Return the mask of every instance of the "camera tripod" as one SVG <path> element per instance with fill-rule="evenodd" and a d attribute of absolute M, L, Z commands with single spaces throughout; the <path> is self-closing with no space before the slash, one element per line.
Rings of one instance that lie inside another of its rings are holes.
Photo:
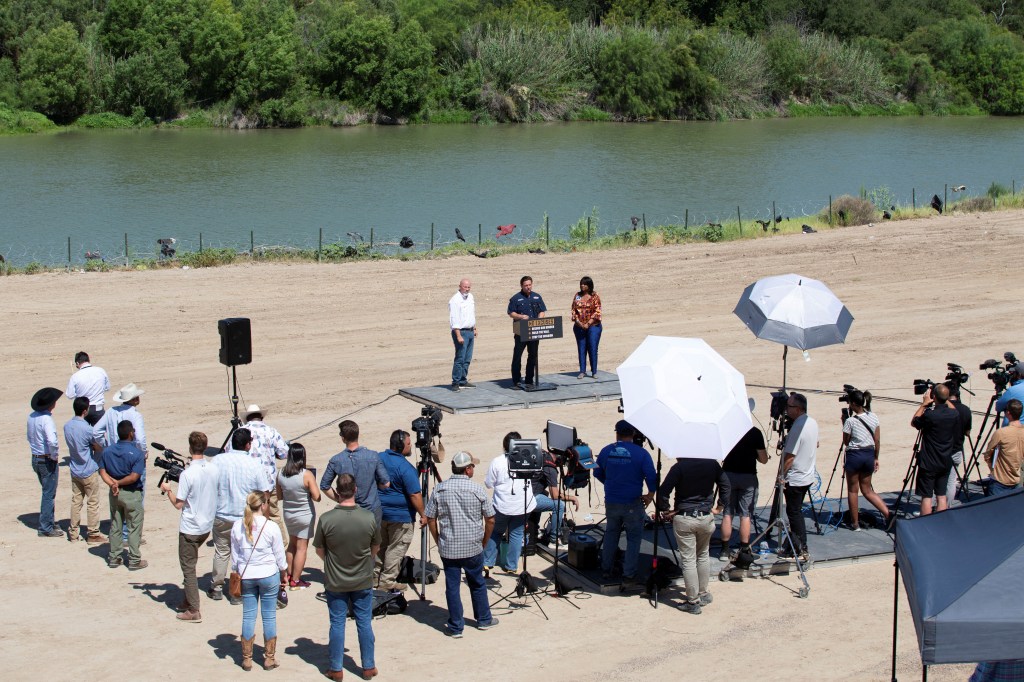
<path fill-rule="evenodd" d="M 984 417 L 978 431 L 978 435 L 972 444 L 972 453 L 969 460 L 965 459 L 965 465 L 964 474 L 961 480 L 961 489 L 970 501 L 969 482 L 972 469 L 977 468 L 979 484 L 980 486 L 983 478 L 980 464 L 981 454 L 991 438 L 992 434 L 999 426 L 1001 413 L 995 411 L 995 404 L 1004 392 L 998 390 L 991 398 Z M 991 416 L 992 422 L 988 423 Z M 970 438 L 968 433 L 968 443 Z"/>
<path fill-rule="evenodd" d="M 798 594 L 801 598 L 806 598 L 809 594 L 810 586 L 807 580 L 803 565 L 793 539 L 792 530 L 789 524 L 784 493 L 784 481 L 783 477 L 785 457 L 782 448 L 785 440 L 786 428 L 785 418 L 780 416 L 776 421 L 774 429 L 780 435 L 777 446 L 779 461 L 775 484 L 775 489 L 769 523 L 761 533 L 751 540 L 750 546 L 754 547 L 762 540 L 768 537 L 772 529 L 776 528 L 780 536 L 780 548 L 787 542 L 798 570 L 803 586 L 799 589 Z"/>
<path fill-rule="evenodd" d="M 540 603 L 538 594 L 542 595 L 547 593 L 537 587 L 536 581 L 527 569 L 527 561 L 528 557 L 527 546 L 528 536 L 525 526 L 525 518 L 529 515 L 527 489 L 531 485 L 532 477 L 519 479 L 523 481 L 523 513 L 524 517 L 522 562 L 524 567 L 517 578 L 515 588 L 510 592 L 502 596 L 495 602 L 490 605 L 492 608 L 507 600 L 512 607 L 512 598 L 513 594 L 524 601 L 514 605 L 521 608 L 529 605 L 524 598 L 529 596 L 546 620 L 550 620 Z"/>
<path fill-rule="evenodd" d="M 429 447 L 420 449 L 421 455 L 418 470 L 423 504 L 425 509 L 429 496 L 431 479 L 440 484 L 441 480 Z M 429 533 L 427 525 L 421 525 L 421 550 L 420 567 L 421 571 L 419 596 L 420 600 L 425 600 Z"/>
<path fill-rule="evenodd" d="M 840 444 L 832 471 L 827 485 L 822 496 L 819 506 L 814 515 L 816 518 L 821 515 L 825 502 L 827 501 L 829 492 L 834 479 L 834 475 L 837 470 L 845 448 L 845 444 Z M 839 484 L 840 488 L 839 504 L 838 513 L 841 519 L 842 515 L 843 497 L 843 490 L 846 471 L 844 466 Z"/>

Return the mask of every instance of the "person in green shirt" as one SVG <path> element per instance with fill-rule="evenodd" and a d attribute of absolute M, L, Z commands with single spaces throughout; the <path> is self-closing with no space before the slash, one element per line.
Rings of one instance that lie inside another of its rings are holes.
<path fill-rule="evenodd" d="M 356 490 L 355 479 L 351 474 L 343 473 L 335 481 L 338 507 L 322 515 L 318 523 L 313 542 L 317 554 L 324 562 L 324 580 L 330 620 L 329 643 L 329 668 L 325 674 L 329 679 L 341 680 L 343 675 L 345 625 L 350 604 L 355 617 L 358 636 L 363 678 L 370 679 L 378 674 L 374 659 L 374 636 L 372 625 L 374 555 L 378 552 L 381 539 L 380 527 L 374 514 L 358 506 L 355 501 Z"/>

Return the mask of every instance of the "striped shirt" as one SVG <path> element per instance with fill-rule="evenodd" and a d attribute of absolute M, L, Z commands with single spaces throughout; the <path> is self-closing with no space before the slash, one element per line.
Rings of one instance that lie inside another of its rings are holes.
<path fill-rule="evenodd" d="M 874 434 L 879 426 L 879 419 L 874 413 L 867 411 L 860 414 L 851 413 L 843 426 L 843 433 L 852 435 L 847 445 L 847 449 L 875 449 Z"/>
<path fill-rule="evenodd" d="M 245 452 L 231 451 L 217 455 L 214 459 L 218 473 L 216 518 L 227 521 L 236 521 L 242 518 L 246 504 L 246 499 L 251 492 L 267 490 L 265 473 L 262 466 Z"/>
<path fill-rule="evenodd" d="M 425 508 L 425 517 L 437 519 L 439 530 L 439 552 L 442 557 L 448 559 L 461 559 L 475 556 L 483 551 L 484 519 L 494 516 L 495 512 L 484 488 L 471 480 L 467 475 L 455 475 L 437 485 Z"/>

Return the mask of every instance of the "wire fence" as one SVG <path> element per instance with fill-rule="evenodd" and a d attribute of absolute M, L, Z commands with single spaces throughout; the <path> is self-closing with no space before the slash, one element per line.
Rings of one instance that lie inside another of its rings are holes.
<path fill-rule="evenodd" d="M 778 204 L 769 200 L 757 206 L 726 208 L 684 208 L 678 212 L 653 215 L 643 211 L 603 216 L 596 207 L 573 223 L 554 225 L 545 214 L 540 220 L 508 226 L 472 225 L 435 222 L 405 227 L 342 226 L 289 230 L 285 236 L 275 231 L 244 230 L 226 237 L 221 229 L 197 230 L 192 234 L 174 230 L 156 237 L 153 231 L 98 237 L 69 236 L 55 244 L 9 244 L 1 253 L 8 268 L 127 266 L 141 262 L 181 259 L 184 254 L 227 252 L 256 259 L 289 257 L 332 261 L 353 257 L 394 257 L 402 254 L 461 248 L 479 254 L 490 247 L 548 246 L 560 242 L 587 243 L 632 232 L 667 229 L 700 238 L 702 228 L 729 226 L 729 236 L 747 236 L 813 221 L 835 225 L 834 196 Z M 944 207 L 955 206 L 955 202 L 976 195 L 947 184 L 941 192 L 919 192 L 915 187 L 900 195 L 884 187 L 860 192 L 860 198 L 870 201 L 878 211 L 916 210 L 929 207 L 933 196 L 941 198 Z M 1012 179 L 1009 194 L 1016 197 L 1016 181 Z"/>

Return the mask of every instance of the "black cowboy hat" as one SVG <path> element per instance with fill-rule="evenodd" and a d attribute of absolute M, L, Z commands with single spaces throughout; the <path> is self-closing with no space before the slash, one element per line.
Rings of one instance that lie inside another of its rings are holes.
<path fill-rule="evenodd" d="M 41 410 L 55 403 L 63 394 L 62 390 L 52 387 L 47 387 L 41 389 L 34 394 L 30 402 L 31 410 L 36 411 Z"/>

